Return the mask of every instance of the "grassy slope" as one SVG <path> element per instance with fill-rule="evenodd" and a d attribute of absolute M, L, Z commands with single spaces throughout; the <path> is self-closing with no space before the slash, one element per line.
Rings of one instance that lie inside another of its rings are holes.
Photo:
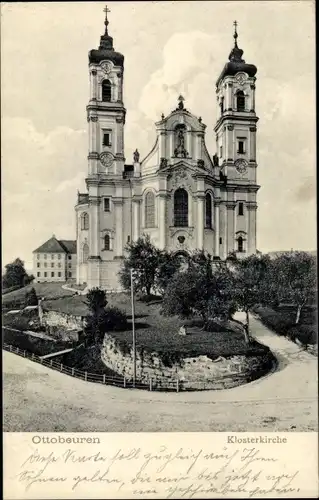
<path fill-rule="evenodd" d="M 34 288 L 38 297 L 40 298 L 43 297 L 46 299 L 55 299 L 59 297 L 65 297 L 74 295 L 75 292 L 70 291 L 62 289 L 63 283 L 37 283 L 33 284 L 30 284 L 22 288 L 8 293 L 2 296 L 2 303 L 4 307 L 12 305 L 18 307 L 24 302 L 25 296 L 27 292 Z"/>
<path fill-rule="evenodd" d="M 267 307 L 256 307 L 255 311 L 258 315 L 263 323 L 274 331 L 280 335 L 284 335 L 294 339 L 296 338 L 304 344 L 308 344 L 312 345 L 318 343 L 317 309 L 312 307 L 305 307 L 301 314 L 299 324 L 295 326 L 296 308 L 289 305 L 284 305 L 275 310 Z"/>

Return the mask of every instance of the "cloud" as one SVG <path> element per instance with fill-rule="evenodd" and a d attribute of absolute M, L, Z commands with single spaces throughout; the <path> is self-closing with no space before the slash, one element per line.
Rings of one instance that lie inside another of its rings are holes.
<path fill-rule="evenodd" d="M 307 202 L 312 201 L 316 198 L 316 180 L 314 176 L 308 176 L 296 190 L 294 193 L 295 199 L 300 202 L 303 203 Z"/>

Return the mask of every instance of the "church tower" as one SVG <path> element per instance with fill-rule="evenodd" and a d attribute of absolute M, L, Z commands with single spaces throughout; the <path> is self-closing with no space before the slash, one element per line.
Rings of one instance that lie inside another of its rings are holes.
<path fill-rule="evenodd" d="M 89 69 L 90 87 L 89 102 L 87 106 L 88 136 L 88 174 L 86 179 L 87 193 L 78 193 L 78 199 L 75 207 L 77 220 L 76 224 L 77 232 L 77 283 L 87 283 L 89 288 L 96 286 L 101 286 L 107 288 L 113 288 L 113 284 L 117 282 L 116 276 L 119 266 L 117 259 L 121 259 L 126 241 L 123 241 L 125 204 L 127 187 L 123 179 L 123 174 L 125 170 L 124 143 L 124 128 L 126 111 L 123 101 L 124 56 L 114 49 L 113 40 L 108 31 L 108 16 L 109 10 L 106 6 L 105 11 L 105 32 L 100 38 L 99 48 L 89 51 Z M 126 231 L 130 235 L 130 227 Z"/>
<path fill-rule="evenodd" d="M 227 254 L 234 251 L 240 256 L 245 256 L 256 252 L 256 194 L 259 188 L 256 182 L 257 163 L 256 158 L 256 136 L 258 119 L 255 109 L 255 86 L 257 67 L 252 64 L 247 64 L 243 58 L 243 51 L 238 46 L 237 22 L 235 20 L 234 46 L 229 55 L 229 61 L 224 67 L 216 83 L 216 91 L 219 116 L 215 127 L 217 155 L 220 167 L 221 177 L 225 179 L 226 185 L 227 227 L 228 237 Z"/>

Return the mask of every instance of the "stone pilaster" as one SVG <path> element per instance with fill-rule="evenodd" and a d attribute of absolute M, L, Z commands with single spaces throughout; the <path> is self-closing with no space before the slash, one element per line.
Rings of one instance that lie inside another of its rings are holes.
<path fill-rule="evenodd" d="M 115 257 L 119 258 L 123 256 L 123 199 L 119 198 L 113 198 L 113 204 L 115 212 Z"/>
<path fill-rule="evenodd" d="M 133 203 L 133 241 L 137 241 L 137 240 L 140 236 L 140 229 L 141 223 L 140 225 L 141 205 L 141 200 L 142 199 L 133 197 L 132 201 Z"/>
<path fill-rule="evenodd" d="M 203 195 L 198 195 L 197 198 L 197 248 L 201 250 L 202 249 L 204 248 L 204 212 L 205 196 Z"/>
<path fill-rule="evenodd" d="M 166 205 L 167 195 L 164 193 L 160 193 L 157 198 L 158 200 L 158 216 L 159 238 L 159 248 L 161 249 L 165 249 L 166 243 Z"/>
<path fill-rule="evenodd" d="M 166 138 L 167 136 L 166 131 L 162 130 L 161 132 L 160 130 L 159 141 L 159 158 L 166 158 Z"/>
<path fill-rule="evenodd" d="M 235 216 L 235 211 L 236 203 L 234 202 L 228 202 L 226 203 L 227 211 L 227 255 L 231 252 L 233 252 L 235 248 L 235 236 L 234 232 L 235 228 L 234 220 Z"/>
<path fill-rule="evenodd" d="M 219 245 L 220 251 L 220 256 L 222 260 L 226 259 L 227 255 L 227 211 L 225 202 L 221 202 L 220 205 L 220 224 L 219 237 L 220 237 L 222 241 Z"/>
<path fill-rule="evenodd" d="M 248 212 L 248 241 L 247 250 L 249 255 L 256 253 L 256 225 L 257 205 L 254 203 L 248 203 L 246 208 Z"/>
<path fill-rule="evenodd" d="M 253 112 L 255 111 L 255 84 L 251 84 L 250 89 L 251 87 L 251 102 L 250 111 Z"/>
<path fill-rule="evenodd" d="M 233 106 L 233 95 L 232 93 L 233 87 L 232 83 L 228 83 L 227 85 L 226 96 L 225 109 L 228 110 L 232 110 Z"/>
<path fill-rule="evenodd" d="M 257 132 L 256 126 L 254 126 L 249 128 L 250 134 L 250 143 L 249 160 L 252 161 L 256 161 L 256 130 Z"/>
<path fill-rule="evenodd" d="M 89 199 L 89 241 L 90 257 L 100 258 L 100 250 L 99 246 L 100 238 L 99 240 L 100 218 L 100 205 L 101 201 L 100 197 L 96 196 L 90 196 Z"/>
<path fill-rule="evenodd" d="M 215 212 L 214 216 L 215 222 L 215 249 L 214 256 L 220 256 L 220 245 L 219 241 L 220 235 L 220 200 L 215 200 L 214 207 Z"/>
<path fill-rule="evenodd" d="M 94 69 L 92 69 L 90 73 L 90 94 L 91 100 L 97 101 L 97 71 Z"/>

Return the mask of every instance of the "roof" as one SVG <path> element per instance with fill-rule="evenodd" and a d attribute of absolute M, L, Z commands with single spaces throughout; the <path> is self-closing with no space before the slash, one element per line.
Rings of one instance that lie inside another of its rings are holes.
<path fill-rule="evenodd" d="M 34 253 L 76 253 L 76 241 L 74 240 L 57 240 L 55 236 L 52 236 L 51 238 L 35 250 L 34 249 Z"/>
<path fill-rule="evenodd" d="M 72 253 L 70 254 L 76 253 L 77 249 L 77 245 L 75 240 L 59 240 L 59 243 L 66 249 L 67 253 Z"/>

